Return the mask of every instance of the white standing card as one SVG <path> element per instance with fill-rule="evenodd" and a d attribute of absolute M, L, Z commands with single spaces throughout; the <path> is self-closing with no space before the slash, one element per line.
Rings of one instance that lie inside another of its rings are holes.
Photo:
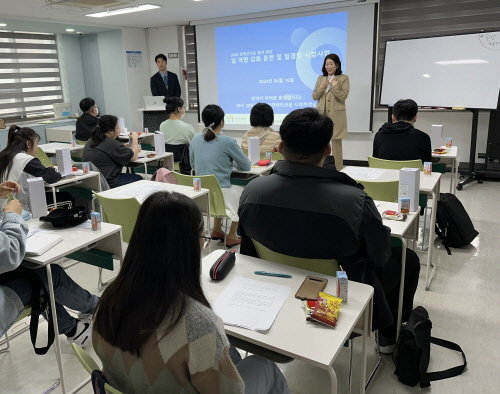
<path fill-rule="evenodd" d="M 431 136 L 430 134 L 431 140 L 431 147 L 432 149 L 439 148 L 443 145 L 443 125 L 432 125 L 431 128 Z"/>
<path fill-rule="evenodd" d="M 252 164 L 256 164 L 260 159 L 260 138 L 258 137 L 249 137 L 248 140 L 248 157 L 251 163 Z"/>
<path fill-rule="evenodd" d="M 410 211 L 414 212 L 418 210 L 419 206 L 419 199 L 420 177 L 420 169 L 416 168 L 401 168 L 399 175 L 399 196 L 398 203 L 401 198 L 410 198 Z"/>
<path fill-rule="evenodd" d="M 68 149 L 56 149 L 56 159 L 58 171 L 62 176 L 70 175 L 72 172 L 72 164 L 70 150 Z"/>
<path fill-rule="evenodd" d="M 163 133 L 158 133 L 160 134 L 154 134 L 154 141 L 155 151 L 156 155 L 163 155 L 165 152 L 165 137 Z"/>
<path fill-rule="evenodd" d="M 29 199 L 30 203 L 30 207 L 33 218 L 38 218 L 47 215 L 47 205 L 44 180 L 40 176 L 35 178 L 29 178 L 27 179 Z"/>

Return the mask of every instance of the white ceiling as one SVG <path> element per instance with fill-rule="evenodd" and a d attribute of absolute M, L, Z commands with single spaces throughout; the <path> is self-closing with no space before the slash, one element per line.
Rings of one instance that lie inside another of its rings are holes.
<path fill-rule="evenodd" d="M 185 24 L 190 21 L 207 19 L 254 13 L 322 4 L 328 5 L 335 2 L 352 3 L 356 1 L 333 0 L 328 2 L 324 0 L 204 0 L 200 1 L 186 0 L 140 0 L 139 4 L 148 3 L 163 6 L 159 9 L 102 18 L 91 18 L 84 15 L 90 11 L 73 7 L 55 6 L 46 6 L 45 0 L 0 0 L 0 23 L 5 19 L 31 20 L 62 23 L 69 26 L 73 24 L 83 26 L 97 26 L 102 28 L 125 27 L 132 27 L 143 28 Z M 94 11 L 101 11 L 104 9 L 95 9 Z"/>

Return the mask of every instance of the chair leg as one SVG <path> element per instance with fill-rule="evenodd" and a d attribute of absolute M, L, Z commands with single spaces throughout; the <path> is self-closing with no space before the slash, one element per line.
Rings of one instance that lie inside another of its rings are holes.
<path fill-rule="evenodd" d="M 374 376 L 378 370 L 380 366 L 382 361 L 382 356 L 381 358 L 380 351 L 378 341 L 378 331 L 375 331 L 376 351 L 377 357 L 378 359 L 376 364 L 374 368 L 370 374 L 365 385 L 365 389 L 368 387 Z"/>
<path fill-rule="evenodd" d="M 226 217 L 224 219 L 225 226 L 224 224 L 224 248 L 226 251 L 227 247 L 227 235 L 228 223 L 229 219 L 230 218 Z"/>
<path fill-rule="evenodd" d="M 422 242 L 420 250 L 422 251 L 422 252 L 426 250 L 425 244 L 426 246 L 425 237 L 426 228 L 427 220 L 427 210 L 431 208 L 425 206 L 424 211 L 424 221 L 422 233 Z"/>
<path fill-rule="evenodd" d="M 352 371 L 353 353 L 353 341 L 351 338 L 349 341 L 350 352 L 349 365 L 348 383 L 349 391 L 350 394 L 352 391 Z"/>
<path fill-rule="evenodd" d="M 5 334 L 5 340 L 1 341 L 0 344 L 1 345 L 6 344 L 6 346 L 0 349 L 0 354 L 6 352 L 8 352 L 10 348 L 10 344 L 9 339 L 7 332 Z"/>

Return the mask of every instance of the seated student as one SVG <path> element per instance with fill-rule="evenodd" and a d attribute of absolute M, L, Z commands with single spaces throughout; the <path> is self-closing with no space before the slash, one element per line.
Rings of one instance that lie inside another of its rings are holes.
<path fill-rule="evenodd" d="M 336 259 L 347 273 L 350 280 L 366 283 L 374 287 L 374 328 L 379 330 L 381 350 L 386 353 L 391 353 L 395 341 L 401 262 L 401 248 L 390 248 L 390 229 L 385 227 L 373 201 L 352 178 L 332 168 L 322 167 L 325 157 L 331 153 L 330 141 L 333 128 L 332 120 L 313 108 L 297 109 L 286 116 L 280 127 L 281 143 L 279 149 L 286 160 L 275 163 L 273 174 L 255 179 L 246 186 L 241 198 L 239 207 L 241 244 L 240 253 L 252 256 L 257 256 L 252 239 L 278 253 L 305 258 Z M 413 307 L 413 298 L 417 287 L 420 267 L 418 258 L 412 250 L 407 251 L 402 321 L 406 321 Z"/>
<path fill-rule="evenodd" d="M 272 107 L 265 103 L 257 103 L 252 107 L 250 115 L 250 123 L 253 128 L 246 132 L 242 140 L 242 149 L 246 151 L 248 150 L 248 137 L 260 137 L 260 152 L 276 152 L 279 144 L 281 142 L 279 134 L 270 127 L 273 123 L 274 119 L 274 113 Z"/>
<path fill-rule="evenodd" d="M 168 97 L 164 99 L 166 106 L 166 111 L 169 115 L 170 118 L 160 124 L 160 130 L 165 136 L 165 144 L 176 145 L 189 144 L 195 135 L 195 132 L 192 126 L 181 120 L 184 118 L 186 110 L 184 106 L 184 101 L 178 97 Z"/>
<path fill-rule="evenodd" d="M 98 123 L 91 136 L 84 148 L 83 155 L 83 160 L 92 162 L 99 170 L 103 175 L 111 188 L 142 180 L 143 178 L 136 174 L 122 173 L 123 166 L 125 166 L 131 161 L 137 159 L 140 149 L 138 142 L 138 134 L 134 131 L 130 136 L 131 144 L 130 149 L 116 140 L 121 130 L 118 124 L 118 117 L 111 115 L 104 115 L 98 119 Z"/>
<path fill-rule="evenodd" d="M 81 100 L 79 104 L 80 108 L 83 113 L 76 121 L 76 132 L 75 139 L 82 141 L 86 141 L 90 138 L 93 131 L 97 125 L 99 111 L 95 102 L 92 98 L 88 98 L 88 97 Z"/>
<path fill-rule="evenodd" d="M 230 178 L 234 164 L 240 170 L 250 170 L 251 164 L 249 160 L 244 154 L 233 138 L 219 134 L 224 126 L 224 112 L 221 107 L 212 104 L 206 106 L 202 112 L 202 120 L 206 126 L 202 134 L 196 135 L 193 139 L 190 146 L 190 161 L 196 175 L 207 175 L 214 174 L 218 180 L 223 192 L 226 208 L 226 213 L 232 222 L 229 233 L 226 238 L 226 247 L 234 246 L 239 244 L 240 240 L 236 232 L 238 224 L 238 217 L 237 213 L 239 201 L 243 188 L 239 186 L 231 185 Z M 222 221 L 220 218 L 214 218 L 214 228 L 211 235 L 213 239 L 218 239 L 223 240 L 225 235 L 221 227 Z"/>
<path fill-rule="evenodd" d="M 34 157 L 38 149 L 38 144 L 40 137 L 33 129 L 25 127 L 22 128 L 15 125 L 9 127 L 7 145 L 0 153 L 0 182 L 11 181 L 16 182 L 21 184 L 22 190 L 19 197 L 23 203 L 27 203 L 27 186 L 26 179 L 30 176 L 43 178 L 46 183 L 54 183 L 58 181 L 63 177 L 54 168 L 43 166 L 39 159 Z M 0 199 L 0 208 L 7 201 Z"/>
<path fill-rule="evenodd" d="M 203 292 L 201 285 L 201 248 L 206 238 L 202 235 L 204 225 L 201 213 L 194 202 L 187 197 L 178 193 L 159 192 L 149 196 L 141 206 L 136 224 L 119 274 L 103 293 L 94 320 L 93 342 L 94 348 L 103 365 L 103 373 L 111 385 L 122 392 L 131 393 L 199 393 L 222 394 L 245 393 L 244 384 L 248 393 L 288 393 L 286 381 L 275 364 L 258 356 L 248 357 L 242 360 L 235 349 L 230 347 L 221 319 L 213 312 Z M 169 220 L 156 220 L 160 217 Z"/>
<path fill-rule="evenodd" d="M 374 137 L 373 146 L 373 157 L 388 160 L 414 160 L 419 159 L 423 162 L 432 162 L 432 150 L 430 136 L 424 132 L 414 128 L 418 107 L 416 102 L 410 99 L 405 100 L 400 100 L 394 104 L 392 119 L 392 123 L 386 123 L 382 126 Z"/>
<path fill-rule="evenodd" d="M 25 222 L 21 218 L 22 207 L 18 200 L 11 200 L 3 207 L 3 216 L 0 222 L 0 336 L 4 335 L 7 330 L 15 321 L 25 306 L 30 302 L 32 295 L 32 285 L 30 279 L 17 269 L 21 264 L 25 251 L 25 245 L 28 228 Z M 51 265 L 56 305 L 56 311 L 58 323 L 59 333 L 67 336 L 68 341 L 84 346 L 91 345 L 91 321 L 89 317 L 94 311 L 98 302 L 98 298 L 82 288 L 71 279 L 59 265 Z M 6 197 L 10 193 L 17 193 L 19 185 L 11 181 L 0 184 L 0 198 Z M 46 267 L 30 270 L 39 278 L 46 288 L 48 285 Z M 74 318 L 66 310 L 64 306 L 81 313 L 82 318 Z"/>

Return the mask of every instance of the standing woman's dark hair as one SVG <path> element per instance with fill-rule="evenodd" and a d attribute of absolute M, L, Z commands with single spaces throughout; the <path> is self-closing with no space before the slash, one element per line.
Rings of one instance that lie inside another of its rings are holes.
<path fill-rule="evenodd" d="M 201 213 L 195 203 L 189 198 L 178 193 L 158 192 L 147 198 L 140 208 L 137 221 L 119 274 L 103 293 L 95 319 L 94 326 L 98 333 L 111 345 L 140 356 L 143 346 L 161 323 L 165 324 L 165 336 L 169 333 L 182 317 L 189 297 L 210 308 L 203 293 L 200 280 L 201 268 L 201 259 L 200 236 L 203 230 L 203 222 Z M 157 220 L 160 216 L 169 220 Z"/>
<path fill-rule="evenodd" d="M 214 130 L 220 126 L 223 123 L 225 114 L 223 110 L 220 106 L 213 104 L 209 104 L 203 109 L 201 117 L 205 127 L 203 131 L 204 135 L 204 140 L 208 142 L 212 140 L 216 137 Z"/>
<path fill-rule="evenodd" d="M 92 131 L 91 140 L 91 147 L 93 148 L 100 144 L 106 137 L 107 132 L 115 130 L 118 123 L 118 118 L 113 115 L 104 115 L 99 118 L 96 128 Z"/>
<path fill-rule="evenodd" d="M 272 108 L 269 104 L 265 103 L 257 103 L 252 107 L 250 115 L 250 123 L 252 127 L 269 127 L 273 124 L 274 120 L 274 113 Z"/>
<path fill-rule="evenodd" d="M 0 180 L 4 179 L 7 175 L 12 167 L 14 157 L 21 152 L 27 152 L 29 148 L 28 143 L 32 146 L 40 140 L 40 136 L 32 129 L 26 127 L 22 128 L 13 124 L 9 129 L 7 145 L 0 153 Z"/>
<path fill-rule="evenodd" d="M 332 60 L 335 64 L 336 65 L 336 69 L 334 73 L 335 76 L 340 75 L 342 74 L 341 63 L 340 59 L 337 54 L 331 54 L 327 55 L 324 60 L 322 70 L 323 76 L 328 76 L 328 72 L 326 70 L 325 64 L 328 59 Z"/>
<path fill-rule="evenodd" d="M 169 115 L 176 112 L 178 108 L 182 108 L 184 105 L 184 101 L 179 97 L 168 97 L 163 100 L 163 101 L 166 105 L 166 111 Z"/>

